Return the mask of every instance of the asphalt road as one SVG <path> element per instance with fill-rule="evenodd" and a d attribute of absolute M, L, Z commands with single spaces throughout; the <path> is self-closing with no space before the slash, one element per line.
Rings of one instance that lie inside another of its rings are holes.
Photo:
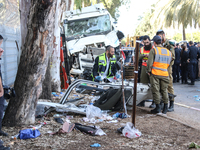
<path fill-rule="evenodd" d="M 173 112 L 169 112 L 168 111 L 167 116 L 175 119 L 186 124 L 191 126 L 200 130 L 200 100 L 198 102 L 194 96 L 196 96 L 198 95 L 200 99 L 200 82 L 200 81 L 196 81 L 195 84 L 196 85 L 190 85 L 178 83 L 173 83 L 175 95 L 177 95 L 177 97 L 175 99 L 175 111 Z M 146 103 L 146 108 L 149 104 L 151 103 Z"/>

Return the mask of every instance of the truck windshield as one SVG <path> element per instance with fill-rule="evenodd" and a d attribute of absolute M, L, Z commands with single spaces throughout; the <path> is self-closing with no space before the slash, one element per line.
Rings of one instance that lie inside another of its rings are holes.
<path fill-rule="evenodd" d="M 78 20 L 69 21 L 67 24 L 64 24 L 65 32 L 66 37 L 79 36 L 83 35 L 98 34 L 106 31 L 110 31 L 111 29 L 111 23 L 109 15 L 104 15 L 102 16 L 101 16 L 90 18 Z"/>

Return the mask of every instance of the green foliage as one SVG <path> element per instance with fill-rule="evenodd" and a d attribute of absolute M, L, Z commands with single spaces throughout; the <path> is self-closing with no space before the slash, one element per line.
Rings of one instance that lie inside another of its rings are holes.
<path fill-rule="evenodd" d="M 198 31 L 199 32 L 194 32 L 191 34 L 192 33 L 187 33 L 186 36 L 186 40 L 189 41 L 200 42 L 200 32 Z M 174 41 L 175 40 L 178 42 L 182 41 L 182 35 L 183 34 L 179 33 L 173 36 Z"/>
<path fill-rule="evenodd" d="M 144 15 L 144 17 L 140 16 L 139 15 L 138 21 L 140 21 L 140 23 L 137 27 L 135 31 L 135 35 L 138 36 L 142 36 L 147 35 L 151 37 L 149 38 L 153 38 L 153 36 L 155 36 L 157 30 L 157 26 L 156 24 L 152 24 L 151 22 L 152 14 L 154 11 L 154 9 L 150 10 L 152 11 L 147 11 Z"/>
<path fill-rule="evenodd" d="M 156 6 L 157 9 L 156 10 L 154 14 L 154 22 L 156 22 L 156 21 L 163 25 L 167 26 L 165 27 L 169 27 L 173 26 L 173 27 L 182 25 L 184 29 L 189 25 L 192 26 L 194 23 L 195 29 L 197 25 L 200 25 L 200 15 L 199 17 L 200 11 L 199 7 L 200 3 L 200 0 L 166 0 L 168 1 L 159 0 L 159 1 Z M 185 32 L 183 32 L 183 37 L 185 40 Z"/>
<path fill-rule="evenodd" d="M 182 41 L 182 35 L 183 34 L 179 33 L 173 36 L 173 40 L 178 41 L 176 42 Z"/>

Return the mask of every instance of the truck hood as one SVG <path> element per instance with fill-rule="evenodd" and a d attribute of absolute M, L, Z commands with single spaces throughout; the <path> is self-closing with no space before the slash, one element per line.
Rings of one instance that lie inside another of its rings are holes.
<path fill-rule="evenodd" d="M 85 37 L 78 39 L 72 40 L 67 42 L 67 47 L 70 53 L 71 54 L 82 51 L 86 45 L 94 44 L 99 43 L 100 43 L 104 42 L 106 46 L 107 45 L 110 45 L 114 47 L 120 46 L 119 45 L 119 40 L 116 34 L 116 31 L 113 31 L 111 32 L 106 35 L 95 35 L 87 37 Z"/>

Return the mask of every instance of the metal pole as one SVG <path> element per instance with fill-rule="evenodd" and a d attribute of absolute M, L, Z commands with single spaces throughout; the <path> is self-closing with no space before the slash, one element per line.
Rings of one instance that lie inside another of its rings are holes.
<path fill-rule="evenodd" d="M 135 57 L 135 62 L 134 77 L 134 88 L 133 86 L 134 90 L 133 103 L 132 120 L 132 122 L 134 125 L 135 128 L 135 124 L 136 112 L 136 107 L 137 93 L 137 86 L 138 72 L 138 66 L 139 60 L 138 62 L 139 58 L 139 55 L 138 57 L 139 53 L 139 42 L 136 41 L 136 47 L 135 52 L 136 50 Z"/>
<path fill-rule="evenodd" d="M 121 47 L 121 40 L 120 42 L 120 50 L 121 64 L 121 72 L 122 86 L 122 90 L 123 102 L 124 112 L 126 115 L 126 109 L 125 104 L 126 106 L 125 101 L 124 88 L 123 74 L 123 63 L 122 59 L 123 61 L 122 56 L 123 58 Z"/>

